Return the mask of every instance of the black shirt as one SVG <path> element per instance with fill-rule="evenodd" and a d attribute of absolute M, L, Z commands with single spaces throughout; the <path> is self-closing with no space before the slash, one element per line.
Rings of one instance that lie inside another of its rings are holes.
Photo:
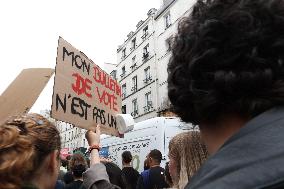
<path fill-rule="evenodd" d="M 164 175 L 164 169 L 162 167 L 158 166 L 150 168 L 149 178 L 150 182 L 149 181 L 150 187 L 151 189 L 156 188 L 167 188 L 170 186 L 166 183 Z"/>
<path fill-rule="evenodd" d="M 131 189 L 135 189 L 136 187 L 137 181 L 139 176 L 140 176 L 139 172 L 132 167 L 125 167 L 122 169 L 122 173 L 124 177 L 127 187 L 127 188 Z"/>
<path fill-rule="evenodd" d="M 80 189 L 85 187 L 82 186 L 81 188 L 82 183 L 84 182 L 80 180 L 75 180 L 77 181 L 74 181 L 67 185 L 65 189 Z"/>

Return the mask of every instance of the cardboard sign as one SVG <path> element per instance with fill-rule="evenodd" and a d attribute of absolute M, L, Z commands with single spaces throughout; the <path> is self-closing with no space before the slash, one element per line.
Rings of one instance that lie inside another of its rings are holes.
<path fill-rule="evenodd" d="M 29 69 L 24 69 L 17 77 L 8 87 L 3 93 L 0 98 L 0 124 L 7 120 L 10 116 L 19 115 L 23 114 L 28 112 L 35 102 L 49 80 L 53 73 L 55 69 L 45 68 L 33 68 Z"/>
<path fill-rule="evenodd" d="M 58 45 L 56 69 L 55 72 L 55 81 L 53 95 L 51 115 L 53 118 L 74 124 L 75 126 L 90 130 L 95 130 L 96 124 L 100 124 L 102 133 L 119 136 L 117 128 L 116 115 L 121 113 L 121 87 L 117 81 L 112 78 L 95 64 L 83 53 L 76 49 L 62 38 L 60 36 Z"/>

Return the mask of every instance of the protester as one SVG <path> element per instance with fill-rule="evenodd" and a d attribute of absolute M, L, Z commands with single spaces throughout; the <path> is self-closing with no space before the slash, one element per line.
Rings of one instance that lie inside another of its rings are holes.
<path fill-rule="evenodd" d="M 105 165 L 100 162 L 99 152 L 100 146 L 99 148 L 100 142 L 100 127 L 98 124 L 96 127 L 96 132 L 91 131 L 87 131 L 86 136 L 86 138 L 90 147 L 89 149 L 90 155 L 90 168 L 86 170 L 86 171 L 83 175 L 83 184 L 86 189 L 119 189 L 121 188 L 117 186 L 110 183 L 108 175 L 106 171 L 106 169 Z"/>
<path fill-rule="evenodd" d="M 148 161 L 148 157 L 146 157 L 146 159 L 144 161 L 144 171 L 149 169 L 150 167 Z"/>
<path fill-rule="evenodd" d="M 71 170 L 74 180 L 69 184 L 66 187 L 66 189 L 75 189 L 80 188 L 83 182 L 82 174 L 86 171 L 87 167 L 87 163 L 83 155 L 78 153 L 74 154 L 73 155 L 70 162 L 69 161 L 69 166 Z"/>
<path fill-rule="evenodd" d="M 74 181 L 74 178 L 72 172 L 70 168 L 70 163 L 72 156 L 73 155 L 69 155 L 66 157 L 67 163 L 66 161 L 67 167 L 67 172 L 64 174 L 63 179 L 65 184 L 67 185 Z"/>
<path fill-rule="evenodd" d="M 107 174 L 108 174 L 109 179 L 111 184 L 118 186 L 122 189 L 129 189 L 126 186 L 126 180 L 123 176 L 122 171 L 117 165 L 112 162 L 108 161 L 103 161 L 102 163 L 105 165 Z"/>
<path fill-rule="evenodd" d="M 126 184 L 128 189 L 135 189 L 137 184 L 137 181 L 140 175 L 138 171 L 133 168 L 131 164 L 132 159 L 132 155 L 130 151 L 124 151 L 121 156 L 122 156 L 122 174 L 125 179 Z"/>
<path fill-rule="evenodd" d="M 164 171 L 165 179 L 166 183 L 168 184 L 170 188 L 172 188 L 174 184 L 173 183 L 169 170 L 169 162 L 166 162 L 165 167 L 165 173 Z"/>
<path fill-rule="evenodd" d="M 169 170 L 173 183 L 173 187 L 176 188 L 183 189 L 191 178 L 200 167 L 207 158 L 208 154 L 206 147 L 201 140 L 199 131 L 190 131 L 188 132 L 180 133 L 172 138 L 169 143 L 169 160 L 170 158 L 169 166 Z"/>
<path fill-rule="evenodd" d="M 67 170 L 66 166 L 67 168 L 67 162 L 68 164 L 67 160 L 63 159 L 61 159 L 61 164 L 59 172 L 58 180 L 64 181 L 64 175 L 66 174 Z"/>
<path fill-rule="evenodd" d="M 36 189 L 47 189 L 54 188 L 59 172 L 60 163 L 59 159 L 60 145 L 60 136 L 55 126 L 42 116 L 38 114 L 29 114 L 21 116 L 16 116 L 10 119 L 0 126 L 0 181 L 0 188 L 7 189 L 27 189 L 31 188 Z"/>
<path fill-rule="evenodd" d="M 283 62 L 284 42 L 284 0 L 257 1 L 253 0 L 198 0 L 192 9 L 192 13 L 181 21 L 178 27 L 178 32 L 175 38 L 168 70 L 168 94 L 175 113 L 181 117 L 183 121 L 199 125 L 202 136 L 211 156 L 203 165 L 198 172 L 190 181 L 186 189 L 211 189 L 216 188 L 220 189 L 227 188 L 233 189 L 254 188 L 284 188 L 284 182 L 284 127 L 284 66 Z"/>
<path fill-rule="evenodd" d="M 142 172 L 141 175 L 138 180 L 136 189 L 154 189 L 165 188 L 169 187 L 165 180 L 164 174 L 164 170 L 160 165 L 162 159 L 162 155 L 160 151 L 156 149 L 153 150 L 152 149 L 148 155 L 148 162 L 150 167 L 151 168 L 147 170 Z"/>

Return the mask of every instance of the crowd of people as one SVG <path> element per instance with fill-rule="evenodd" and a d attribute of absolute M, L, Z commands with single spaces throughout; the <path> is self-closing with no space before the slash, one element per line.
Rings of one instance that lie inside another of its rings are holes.
<path fill-rule="evenodd" d="M 68 162 L 68 172 L 60 171 L 60 137 L 56 128 L 48 120 L 37 114 L 29 114 L 11 118 L 0 126 L 0 189 L 52 189 L 56 187 L 93 189 L 138 188 L 148 188 L 225 189 L 231 188 L 235 189 L 284 188 L 284 107 L 284 4 L 284 0 L 197 0 L 190 14 L 179 22 L 178 31 L 174 38 L 171 57 L 168 67 L 168 94 L 173 110 L 182 120 L 199 126 L 200 131 L 191 131 L 179 134 L 171 139 L 169 146 L 169 161 L 165 167 L 161 167 L 162 153 L 155 148 L 150 151 L 145 160 L 145 170 L 139 174 L 131 165 L 132 156 L 129 151 L 122 152 L 122 170 L 112 162 L 102 161 L 99 156 L 100 145 L 100 127 L 96 126 L 96 132 L 88 131 L 85 136 L 89 144 L 90 160 L 89 165 L 82 155 L 74 154 Z"/>
<path fill-rule="evenodd" d="M 183 188 L 188 181 L 206 159 L 208 155 L 206 147 L 201 141 L 200 135 L 198 131 L 190 131 L 179 134 L 172 138 L 169 145 L 169 160 L 167 169 L 161 168 L 162 154 L 158 149 L 151 150 L 145 159 L 144 171 L 140 173 L 132 167 L 132 155 L 130 151 L 125 151 L 121 154 L 122 158 L 122 169 L 117 165 L 107 159 L 99 157 L 100 143 L 100 126 L 96 126 L 96 132 L 90 131 L 86 132 L 86 138 L 89 144 L 90 159 L 89 164 L 84 154 L 78 153 L 69 156 L 65 159 L 60 160 L 60 136 L 55 126 L 42 116 L 38 114 L 29 114 L 22 116 L 16 116 L 12 118 L 0 127 L 1 138 L 0 165 L 0 177 L 1 179 L 0 188 L 11 189 L 21 188 L 26 189 L 85 189 L 107 188 L 136 189 L 169 188 Z"/>

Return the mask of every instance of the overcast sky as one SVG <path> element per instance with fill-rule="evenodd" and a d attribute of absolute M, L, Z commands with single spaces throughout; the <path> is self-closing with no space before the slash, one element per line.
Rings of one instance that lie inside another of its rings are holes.
<path fill-rule="evenodd" d="M 125 41 L 127 34 L 131 31 L 135 31 L 138 20 L 145 20 L 147 17 L 147 13 L 150 8 L 155 8 L 159 9 L 161 5 L 161 0 L 79 0 L 10 0 L 0 2 L 0 21 L 1 25 L 0 36 L 0 45 L 1 63 L 0 76 L 1 80 L 0 89 L 0 94 L 4 91 L 17 75 L 25 68 L 55 68 L 56 60 L 58 37 L 61 36 L 78 49 L 82 51 L 97 64 L 103 67 L 104 62 L 116 63 L 116 48 Z M 38 112 L 42 109 L 50 109 L 53 81 L 51 80 L 40 96 L 32 110 L 34 112 Z"/>

